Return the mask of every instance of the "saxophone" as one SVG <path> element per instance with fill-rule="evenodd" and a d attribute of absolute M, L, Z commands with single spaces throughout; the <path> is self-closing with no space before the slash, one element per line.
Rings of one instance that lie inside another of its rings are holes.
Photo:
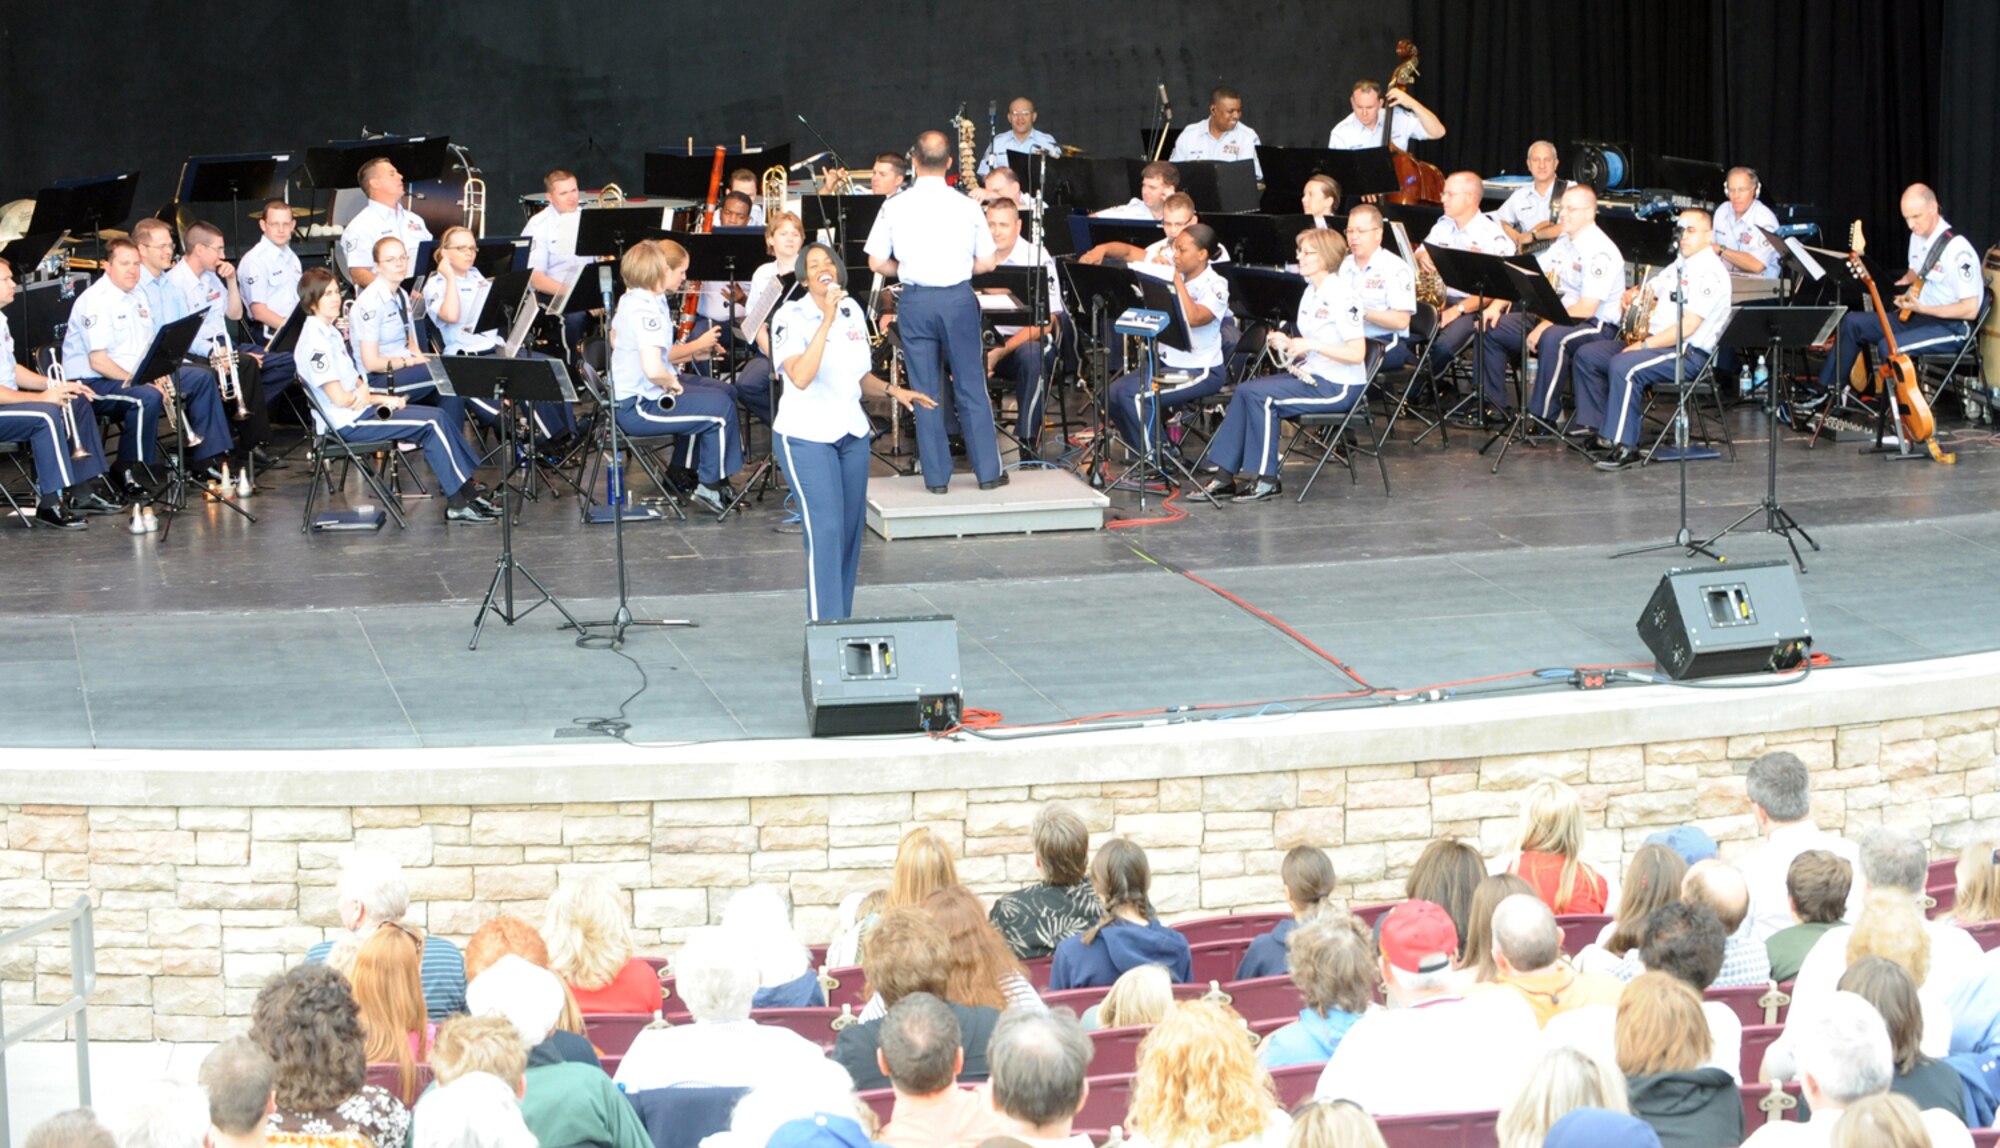
<path fill-rule="evenodd" d="M 1654 267 L 1647 265 L 1641 267 L 1640 280 L 1642 286 L 1637 296 L 1621 317 L 1618 333 L 1620 340 L 1628 345 L 1636 343 L 1647 337 L 1650 319 L 1655 303 L 1655 296 L 1651 283 Z"/>
<path fill-rule="evenodd" d="M 960 114 L 954 121 L 958 136 L 959 187 L 969 192 L 978 185 L 977 169 L 978 163 L 975 146 L 976 128 L 972 120 Z"/>

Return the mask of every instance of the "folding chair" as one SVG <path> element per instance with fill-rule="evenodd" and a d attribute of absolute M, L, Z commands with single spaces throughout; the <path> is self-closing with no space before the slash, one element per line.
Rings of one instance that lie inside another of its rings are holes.
<path fill-rule="evenodd" d="M 611 450 L 608 420 L 615 418 L 615 405 L 610 401 L 608 388 L 598 370 L 585 355 L 579 357 L 579 376 L 595 405 L 586 439 L 601 433 L 604 439 L 602 449 L 584 449 L 580 454 L 575 486 L 587 499 L 601 467 Z M 686 515 L 681 506 L 681 494 L 665 476 L 665 469 L 655 453 L 674 445 L 677 435 L 635 435 L 621 432 L 618 437 L 631 459 L 637 462 L 661 493 L 666 504 L 678 519 L 686 522 Z"/>
<path fill-rule="evenodd" d="M 1439 416 L 1435 420 L 1413 412 L 1426 426 L 1413 443 L 1433 429 L 1439 430 L 1441 450 L 1448 443 L 1449 431 L 1444 425 L 1445 406 L 1439 383 L 1441 375 L 1448 375 L 1460 356 L 1478 340 L 1471 340 L 1459 352 L 1440 365 L 1433 362 L 1432 349 L 1440 324 L 1437 308 L 1425 303 L 1418 303 L 1407 332 L 1407 340 L 1412 346 L 1412 359 L 1401 371 L 1407 372 L 1407 377 L 1385 424 L 1382 436 L 1377 445 L 1378 450 L 1390 440 L 1396 422 L 1411 406 L 1421 384 L 1428 384 L 1432 406 Z"/>
<path fill-rule="evenodd" d="M 407 524 L 399 493 L 394 490 L 392 478 L 384 472 L 396 466 L 402 444 L 396 440 L 355 444 L 349 442 L 332 429 L 332 421 L 325 416 L 324 396 L 314 387 L 302 385 L 317 416 L 308 454 L 309 482 L 302 517 L 301 532 L 310 532 L 322 485 L 330 502 L 336 490 L 345 486 L 348 473 L 358 470 L 367 486 L 382 502 L 400 529 L 406 528 Z M 379 469 L 367 460 L 387 454 L 389 460 Z M 332 473 L 335 463 L 344 464 L 341 480 L 335 483 Z"/>
<path fill-rule="evenodd" d="M 1370 455 L 1376 458 L 1384 486 L 1385 497 L 1391 493 L 1383 450 L 1373 434 L 1373 417 L 1368 398 L 1384 358 L 1383 350 L 1371 341 L 1367 344 L 1365 381 L 1360 398 L 1344 412 L 1304 413 L 1291 417 L 1297 428 L 1280 457 L 1280 468 L 1302 445 L 1313 444 L 1322 447 L 1320 456 L 1295 501 L 1302 503 L 1328 462 L 1338 455 L 1340 464 L 1350 471 L 1351 484 L 1358 484 L 1357 453 Z M 1356 425 L 1357 419 L 1369 429 L 1365 439 Z M 1344 438 L 1348 440 L 1347 451 L 1339 449 Z"/>
<path fill-rule="evenodd" d="M 1981 306 L 1971 325 L 1969 334 L 1956 351 L 1936 353 L 1919 353 L 1911 356 L 1918 375 L 1918 382 L 1929 404 L 1934 408 L 1955 380 L 1960 382 L 1957 394 L 1969 418 L 1976 405 L 1994 406 L 2000 399 L 1984 387 L 1985 369 L 1980 346 L 1981 334 L 1994 305 L 1994 293 L 1989 289 L 1982 293 Z"/>
<path fill-rule="evenodd" d="M 1704 404 L 1713 408 L 1713 424 L 1732 462 L 1736 460 L 1736 448 L 1727 428 L 1727 412 L 1714 376 L 1713 357 L 1694 376 L 1681 384 L 1688 394 L 1687 406 L 1691 416 L 1690 442 L 1711 443 L 1714 439 L 1710 432 L 1710 415 Z M 1651 464 L 1655 454 L 1669 439 L 1673 431 L 1673 418 L 1670 412 L 1654 418 L 1655 406 L 1679 406 L 1680 392 L 1671 380 L 1650 385 L 1641 418 L 1657 422 L 1658 429 L 1644 453 L 1642 465 Z"/>

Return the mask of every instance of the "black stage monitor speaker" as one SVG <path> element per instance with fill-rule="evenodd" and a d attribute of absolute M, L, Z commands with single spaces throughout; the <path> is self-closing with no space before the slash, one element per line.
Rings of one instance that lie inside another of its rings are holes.
<path fill-rule="evenodd" d="M 805 624 L 804 697 L 811 734 L 816 737 L 915 732 L 947 728 L 957 723 L 964 705 L 954 618 L 947 615 L 893 618 L 854 618 Z"/>
<path fill-rule="evenodd" d="M 1668 570 L 1637 622 L 1637 631 L 1666 675 L 1677 680 L 1796 668 L 1807 656 L 1812 640 L 1794 569 L 1785 561 Z"/>

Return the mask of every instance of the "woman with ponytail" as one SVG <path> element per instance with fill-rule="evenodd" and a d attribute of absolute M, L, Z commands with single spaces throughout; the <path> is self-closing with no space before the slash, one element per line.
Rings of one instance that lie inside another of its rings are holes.
<path fill-rule="evenodd" d="M 1150 870 L 1144 849 L 1122 836 L 1103 843 L 1091 865 L 1091 878 L 1106 913 L 1096 925 L 1062 942 L 1055 951 L 1050 984 L 1052 990 L 1112 985 L 1127 969 L 1146 964 L 1164 965 L 1176 983 L 1187 983 L 1192 977 L 1190 945 L 1182 934 L 1159 923 L 1149 898 Z"/>

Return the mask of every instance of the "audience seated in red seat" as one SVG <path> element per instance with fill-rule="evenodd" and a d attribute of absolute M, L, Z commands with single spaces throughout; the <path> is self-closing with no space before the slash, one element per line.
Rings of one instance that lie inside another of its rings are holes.
<path fill-rule="evenodd" d="M 1149 897 L 1150 868 L 1143 848 L 1123 837 L 1104 842 L 1093 861 L 1091 876 L 1107 914 L 1094 926 L 1058 945 L 1051 973 L 1051 990 L 1112 984 L 1125 971 L 1142 964 L 1163 964 L 1177 983 L 1191 979 L 1191 947 L 1184 936 L 1159 922 Z"/>
<path fill-rule="evenodd" d="M 658 975 L 647 963 L 634 956 L 625 910 L 615 887 L 606 879 L 592 874 L 566 880 L 549 900 L 542 933 L 550 954 L 550 968 L 568 985 L 582 1013 L 641 1013 L 661 1011 L 664 998 Z"/>
<path fill-rule="evenodd" d="M 1334 867 L 1324 850 L 1304 845 L 1291 848 L 1281 863 L 1280 875 L 1292 917 L 1252 941 L 1232 979 L 1239 980 L 1280 975 L 1289 970 L 1288 939 L 1297 924 L 1334 907 L 1332 899 L 1336 884 Z"/>
<path fill-rule="evenodd" d="M 1519 812 L 1518 853 L 1507 869 L 1527 881 L 1544 904 L 1557 914 L 1591 914 L 1604 912 L 1608 901 L 1608 887 L 1604 878 L 1580 859 L 1584 841 L 1583 811 L 1580 799 L 1571 787 L 1555 779 L 1544 779 L 1531 785 L 1523 796 Z"/>

